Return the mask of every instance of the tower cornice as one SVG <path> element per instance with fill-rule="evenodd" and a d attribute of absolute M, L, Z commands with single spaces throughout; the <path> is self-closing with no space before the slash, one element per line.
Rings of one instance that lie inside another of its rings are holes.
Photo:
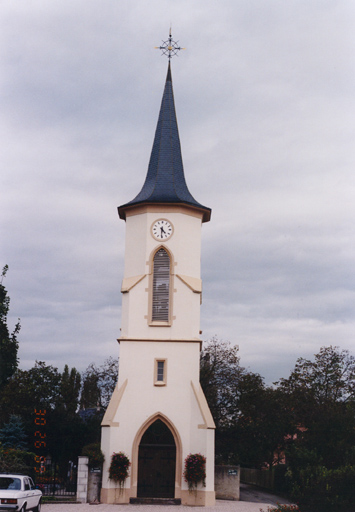
<path fill-rule="evenodd" d="M 163 203 L 158 202 L 154 203 L 140 203 L 133 205 L 128 204 L 118 207 L 118 211 L 120 219 L 126 220 L 126 217 L 148 213 L 163 213 L 167 212 L 178 213 L 182 213 L 196 217 L 201 218 L 202 222 L 207 222 L 210 220 L 211 210 L 183 203 Z"/>

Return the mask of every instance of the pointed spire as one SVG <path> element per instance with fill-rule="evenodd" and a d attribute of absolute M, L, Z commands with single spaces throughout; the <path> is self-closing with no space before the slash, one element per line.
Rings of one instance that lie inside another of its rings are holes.
<path fill-rule="evenodd" d="M 162 203 L 167 204 L 185 204 L 196 208 L 203 211 L 203 222 L 210 220 L 211 210 L 197 202 L 190 193 L 185 180 L 174 100 L 172 82 L 170 60 L 169 62 L 168 69 L 162 101 L 151 154 L 147 175 L 143 186 L 139 194 L 131 201 L 123 205 L 118 208 L 119 214 L 121 218 L 125 219 L 126 215 L 126 209 L 137 205 Z"/>

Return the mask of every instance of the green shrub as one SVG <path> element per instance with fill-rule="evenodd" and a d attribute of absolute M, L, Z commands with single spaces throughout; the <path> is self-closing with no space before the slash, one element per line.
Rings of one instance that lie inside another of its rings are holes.
<path fill-rule="evenodd" d="M 105 459 L 100 447 L 100 443 L 92 443 L 83 447 L 82 451 L 82 455 L 87 457 L 90 459 L 89 460 L 88 464 L 89 468 L 95 468 L 102 467 L 103 464 Z"/>
<path fill-rule="evenodd" d="M 21 450 L 13 448 L 6 448 L 0 447 L 0 473 L 18 473 L 27 474 L 33 477 L 34 475 L 35 459 L 35 455 L 34 453 Z"/>
<path fill-rule="evenodd" d="M 273 491 L 287 495 L 289 492 L 289 481 L 286 477 L 287 468 L 286 464 L 278 464 L 271 469 L 274 473 L 274 486 Z"/>
<path fill-rule="evenodd" d="M 292 484 L 292 496 L 300 505 L 302 512 L 355 512 L 355 466 L 345 466 L 334 469 L 328 469 L 323 466 L 309 466 L 300 470 L 296 476 L 291 474 Z"/>

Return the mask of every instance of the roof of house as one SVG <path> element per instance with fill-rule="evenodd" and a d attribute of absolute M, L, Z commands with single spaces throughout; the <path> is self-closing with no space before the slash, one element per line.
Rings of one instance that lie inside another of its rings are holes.
<path fill-rule="evenodd" d="M 125 219 L 127 209 L 138 205 L 163 203 L 166 204 L 184 204 L 199 209 L 203 214 L 203 222 L 210 220 L 211 209 L 202 205 L 196 201 L 189 191 L 185 180 L 177 121 L 175 109 L 170 62 L 169 63 L 165 86 L 161 106 L 146 178 L 142 188 L 138 195 L 131 201 L 123 205 L 118 208 L 119 214 L 121 218 Z"/>

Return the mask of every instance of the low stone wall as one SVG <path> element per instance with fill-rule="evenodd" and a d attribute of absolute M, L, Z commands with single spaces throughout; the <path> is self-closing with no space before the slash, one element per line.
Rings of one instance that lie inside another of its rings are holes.
<path fill-rule="evenodd" d="M 220 499 L 229 500 L 239 501 L 240 497 L 240 466 L 215 466 L 215 485 L 216 499 Z"/>
<path fill-rule="evenodd" d="M 102 472 L 100 468 L 89 469 L 88 480 L 88 485 L 87 502 L 92 503 L 99 502 L 100 500 L 101 482 L 102 478 Z"/>
<path fill-rule="evenodd" d="M 80 456 L 78 459 L 77 485 L 77 501 L 80 501 L 82 503 L 87 503 L 88 483 L 88 461 L 89 461 L 88 457 Z"/>
<path fill-rule="evenodd" d="M 89 470 L 88 465 L 88 457 L 80 456 L 78 462 L 77 500 L 83 503 L 92 503 L 100 500 L 101 478 L 101 472 L 93 470 Z M 239 501 L 240 497 L 240 466 L 215 466 L 215 493 L 216 499 L 232 500 Z M 207 504 L 200 502 L 202 506 Z M 214 492 L 213 499 L 214 501 Z"/>
<path fill-rule="evenodd" d="M 89 460 L 88 457 L 80 456 L 78 459 L 77 489 L 77 501 L 80 501 L 82 503 L 96 503 L 100 501 L 100 496 L 102 476 L 102 472 L 101 468 L 95 468 L 89 469 L 88 464 Z"/>

